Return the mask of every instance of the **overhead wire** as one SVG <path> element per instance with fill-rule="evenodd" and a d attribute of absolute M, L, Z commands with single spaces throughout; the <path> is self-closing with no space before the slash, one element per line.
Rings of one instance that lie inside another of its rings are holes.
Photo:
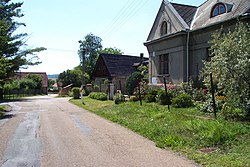
<path fill-rule="evenodd" d="M 103 39 L 107 39 L 106 40 L 111 37 L 110 33 L 111 34 L 117 31 L 118 30 L 129 20 L 143 8 L 150 0 L 145 0 L 147 1 L 142 2 L 144 1 L 140 1 L 138 4 L 137 2 L 135 7 L 134 5 L 131 10 L 129 11 L 131 12 L 127 12 L 125 16 L 126 17 L 122 17 L 124 18 L 120 20 L 119 24 L 118 24 L 114 27 L 111 28 L 108 33 L 106 33 Z"/>
<path fill-rule="evenodd" d="M 106 30 L 103 35 L 104 36 L 106 36 L 110 30 L 111 29 L 115 28 L 117 25 L 118 23 L 119 25 L 120 20 L 124 18 L 125 15 L 126 17 L 127 13 L 128 13 L 132 10 L 130 9 L 133 8 L 136 2 L 136 0 L 131 1 L 129 4 L 127 3 L 125 5 L 123 8 L 125 10 L 120 11 L 115 19 L 112 20 L 114 20 L 110 25 L 110 27 L 109 25 L 107 29 L 106 27 Z M 127 6 L 126 6 L 127 4 L 129 5 Z"/>

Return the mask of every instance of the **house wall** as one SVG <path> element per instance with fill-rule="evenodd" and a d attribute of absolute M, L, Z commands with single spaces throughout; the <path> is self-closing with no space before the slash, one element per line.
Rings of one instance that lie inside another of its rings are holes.
<path fill-rule="evenodd" d="M 149 82 L 152 83 L 152 80 L 156 79 L 158 84 L 159 83 L 163 83 L 163 77 L 164 76 L 160 75 L 159 56 L 165 54 L 169 54 L 169 71 L 170 77 L 167 77 L 167 82 L 171 82 L 178 83 L 183 82 L 183 80 L 185 80 L 187 74 L 186 73 L 186 36 L 187 35 L 183 34 L 182 35 L 176 36 L 175 37 L 160 41 L 147 46 L 150 57 L 149 62 L 150 60 L 149 67 Z"/>
<path fill-rule="evenodd" d="M 223 27 L 223 32 L 229 32 L 227 31 L 232 30 L 235 28 L 236 20 L 232 20 L 234 21 L 226 22 L 224 24 L 220 24 L 201 29 L 200 30 L 191 32 L 190 39 L 189 54 L 189 78 L 192 79 L 196 79 L 199 74 L 204 66 L 204 61 L 208 60 L 208 48 L 210 48 L 211 44 L 210 46 L 209 42 L 212 38 L 212 34 Z"/>
<path fill-rule="evenodd" d="M 115 88 L 115 93 L 117 90 L 121 90 L 123 92 L 121 93 L 126 93 L 126 79 L 129 77 L 127 76 L 128 77 L 124 76 L 115 76 L 117 77 L 112 77 L 111 83 L 112 82 L 114 84 Z M 107 88 L 107 87 L 108 86 L 103 84 L 104 80 L 108 79 L 110 78 L 106 78 L 102 77 L 102 78 L 97 77 L 96 79 L 95 77 L 95 85 L 99 85 L 97 86 L 101 87 L 101 91 L 104 92 L 106 92 Z"/>

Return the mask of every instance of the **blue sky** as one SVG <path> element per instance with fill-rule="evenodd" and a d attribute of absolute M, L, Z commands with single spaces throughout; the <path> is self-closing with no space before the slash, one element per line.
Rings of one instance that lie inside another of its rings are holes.
<path fill-rule="evenodd" d="M 45 47 L 49 50 L 38 53 L 38 55 L 42 64 L 30 68 L 24 71 L 47 72 L 47 74 L 57 74 L 63 72 L 64 70 L 71 69 L 80 64 L 77 52 L 79 45 L 78 41 L 83 39 L 86 34 L 91 33 L 102 38 L 103 47 L 116 47 L 122 50 L 126 55 L 138 55 L 143 52 L 145 56 L 148 56 L 147 49 L 143 44 L 146 40 L 162 1 L 163 0 L 105 0 L 75 0 L 71 1 L 61 0 L 24 0 L 22 10 L 25 15 L 20 21 L 26 23 L 26 27 L 19 28 L 18 32 L 25 32 L 29 34 L 29 38 L 27 44 L 31 47 Z M 202 4 L 205 0 L 172 0 L 171 2 L 198 6 Z M 13 0 L 13 2 L 21 2 L 17 0 Z"/>

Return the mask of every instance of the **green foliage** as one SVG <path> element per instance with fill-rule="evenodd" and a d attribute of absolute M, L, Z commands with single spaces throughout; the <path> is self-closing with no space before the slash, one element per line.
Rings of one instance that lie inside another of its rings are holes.
<path fill-rule="evenodd" d="M 139 84 L 139 83 L 143 77 L 143 75 L 139 72 L 135 72 L 133 73 L 127 78 L 126 83 L 126 90 L 129 95 L 132 95 L 134 91 L 134 90 Z"/>
<path fill-rule="evenodd" d="M 146 92 L 145 90 L 146 94 L 144 97 L 144 101 L 148 103 L 152 102 L 156 102 L 156 97 L 158 93 L 159 90 L 160 92 L 160 87 L 158 86 L 150 86 L 146 87 Z"/>
<path fill-rule="evenodd" d="M 41 75 L 33 74 L 29 74 L 27 77 L 27 79 L 29 79 L 33 81 L 34 83 L 35 84 L 33 89 L 41 89 L 42 87 L 42 76 Z"/>
<path fill-rule="evenodd" d="M 58 75 L 58 77 L 57 82 L 58 82 L 62 83 L 62 87 L 72 84 L 76 87 L 80 87 L 81 86 L 82 78 L 82 70 L 81 72 L 80 68 L 76 67 L 75 69 L 71 70 L 64 71 Z"/>
<path fill-rule="evenodd" d="M 174 107 L 181 108 L 185 108 L 193 106 L 192 98 L 191 97 L 189 94 L 183 94 L 179 95 L 177 97 L 173 98 L 172 102 Z"/>
<path fill-rule="evenodd" d="M 80 45 L 78 52 L 79 58 L 82 63 L 83 49 L 86 49 L 85 56 L 85 62 L 84 60 L 85 67 L 85 71 L 90 77 L 94 69 L 94 67 L 98 58 L 98 55 L 99 53 L 102 49 L 102 43 L 101 45 L 102 40 L 100 37 L 93 35 L 95 34 L 89 33 L 84 38 L 84 39 L 79 41 Z"/>
<path fill-rule="evenodd" d="M 95 92 L 99 92 L 100 91 L 100 87 L 98 85 L 94 85 L 93 88 L 94 93 Z"/>
<path fill-rule="evenodd" d="M 73 98 L 75 99 L 79 99 L 80 97 L 80 88 L 76 87 L 73 87 L 71 91 L 73 92 Z"/>
<path fill-rule="evenodd" d="M 250 27 L 248 23 L 243 23 L 239 22 L 236 26 L 235 30 L 224 34 L 221 30 L 217 32 L 212 35 L 211 46 L 212 55 L 214 55 L 210 61 L 205 63 L 205 67 L 202 72 L 202 76 L 206 81 L 210 81 L 209 74 L 212 73 L 215 83 L 218 87 L 227 97 L 227 102 L 233 104 L 235 108 L 241 108 L 245 111 L 246 117 L 250 118 L 250 60 L 250 49 L 249 45 L 250 41 Z"/>
<path fill-rule="evenodd" d="M 90 98 L 103 101 L 107 100 L 108 95 L 106 93 L 100 92 L 91 92 L 89 95 Z"/>
<path fill-rule="evenodd" d="M 171 105 L 172 101 L 171 100 L 172 97 L 171 96 L 169 93 L 166 95 L 165 90 L 162 90 L 158 91 L 156 98 L 156 100 L 159 104 L 164 105 Z"/>
<path fill-rule="evenodd" d="M 122 55 L 123 53 L 121 50 L 115 47 L 114 48 L 110 47 L 109 48 L 105 48 L 99 52 L 102 53 L 115 54 Z"/>
<path fill-rule="evenodd" d="M 125 98 L 122 93 L 116 93 L 114 97 L 114 100 L 115 104 L 119 104 L 125 101 Z"/>
<path fill-rule="evenodd" d="M 53 86 L 56 82 L 56 81 L 52 79 L 48 79 L 48 88 L 51 89 L 53 88 Z"/>
<path fill-rule="evenodd" d="M 136 96 L 130 96 L 129 99 L 130 102 L 134 102 L 139 101 L 139 98 Z"/>
<path fill-rule="evenodd" d="M 0 63 L 0 85 L 2 86 L 6 81 L 9 77 L 13 76 L 14 72 L 18 71 L 21 67 L 24 68 L 30 65 L 35 65 L 39 64 L 38 57 L 33 54 L 44 50 L 46 49 L 42 47 L 31 49 L 27 49 L 26 43 L 27 39 L 27 34 L 25 33 L 19 34 L 15 31 L 21 26 L 25 26 L 25 24 L 17 22 L 18 19 L 24 16 L 21 11 L 21 7 L 24 3 L 15 3 L 10 0 L 4 0 L 6 1 L 1 1 L 0 6 Z"/>

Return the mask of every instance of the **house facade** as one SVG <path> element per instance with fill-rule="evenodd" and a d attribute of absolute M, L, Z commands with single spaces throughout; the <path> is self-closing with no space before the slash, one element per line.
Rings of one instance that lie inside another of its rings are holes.
<path fill-rule="evenodd" d="M 149 83 L 163 83 L 164 76 L 169 82 L 178 83 L 185 82 L 198 76 L 200 71 L 204 66 L 203 62 L 209 60 L 211 55 L 209 50 L 210 46 L 209 42 L 211 38 L 212 33 L 223 28 L 223 32 L 233 30 L 238 20 L 245 22 L 249 22 L 250 6 L 250 0 L 208 0 L 198 7 L 194 6 L 173 3 L 163 0 L 146 42 L 144 44 L 147 48 L 149 55 Z"/>
<path fill-rule="evenodd" d="M 107 81 L 110 83 L 113 83 L 115 87 L 115 92 L 116 90 L 120 90 L 125 93 L 125 86 L 127 77 L 136 71 L 138 65 L 142 64 L 140 63 L 146 63 L 144 62 L 148 60 L 148 58 L 144 58 L 142 54 L 139 58 L 139 56 L 124 55 L 112 54 L 101 53 L 97 61 L 92 75 L 95 80 L 95 85 L 99 85 L 102 91 L 106 91 L 102 89 L 105 89 L 104 82 Z"/>

